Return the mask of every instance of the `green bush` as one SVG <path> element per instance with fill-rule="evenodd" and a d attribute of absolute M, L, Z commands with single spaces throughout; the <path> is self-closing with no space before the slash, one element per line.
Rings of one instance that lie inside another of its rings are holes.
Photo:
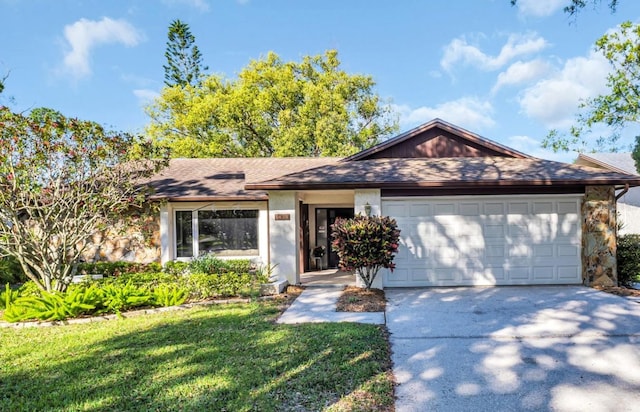
<path fill-rule="evenodd" d="M 213 254 L 204 254 L 189 262 L 189 269 L 191 273 L 199 273 L 218 274 L 228 272 L 232 272 L 249 273 L 251 270 L 251 261 L 248 259 L 232 259 L 224 260 L 219 258 Z"/>
<path fill-rule="evenodd" d="M 18 284 L 27 281 L 27 278 L 22 268 L 16 259 L 12 256 L 0 257 L 0 284 L 10 283 L 11 284 Z"/>
<path fill-rule="evenodd" d="M 139 273 L 126 273 L 116 277 L 110 277 L 97 280 L 97 283 L 103 285 L 118 285 L 123 286 L 130 283 L 137 287 L 139 287 L 151 289 L 161 285 L 176 285 L 180 283 L 180 276 L 168 273 L 160 272 L 141 272 Z"/>
<path fill-rule="evenodd" d="M 184 303 L 188 296 L 188 290 L 174 286 L 161 285 L 153 290 L 151 294 L 152 296 L 152 304 L 155 306 L 160 306 L 164 307 L 180 305 Z"/>
<path fill-rule="evenodd" d="M 27 281 L 20 286 L 18 290 L 19 294 L 19 296 L 39 296 L 41 295 L 41 291 L 39 287 L 32 281 Z"/>
<path fill-rule="evenodd" d="M 162 266 L 158 263 L 152 262 L 154 263 L 145 264 L 121 261 L 111 262 L 104 262 L 85 263 L 80 263 L 78 266 L 78 274 L 90 275 L 93 274 L 100 274 L 106 277 L 111 276 L 117 276 L 123 274 L 130 273 L 153 272 L 158 272 L 162 270 Z"/>
<path fill-rule="evenodd" d="M 619 284 L 630 287 L 631 283 L 640 281 L 640 235 L 632 234 L 628 235 L 623 235 L 618 237 L 617 242 L 617 258 L 618 280 Z"/>
<path fill-rule="evenodd" d="M 349 271 L 355 271 L 365 284 L 366 288 L 370 288 L 380 268 L 389 268 L 392 272 L 395 266 L 393 260 L 398 248 L 400 231 L 395 220 L 386 216 L 370 216 L 358 214 L 354 218 L 348 219 L 337 218 L 332 227 L 332 248 L 339 256 L 341 269 Z"/>
<path fill-rule="evenodd" d="M 93 314 L 103 301 L 102 291 L 96 285 L 88 288 L 82 287 L 77 287 L 65 293 L 52 293 L 43 291 L 40 296 L 21 296 L 14 300 L 6 309 L 4 313 L 4 317 L 7 321 L 12 322 L 34 319 L 49 321 L 60 321 L 78 317 L 84 314 Z"/>
<path fill-rule="evenodd" d="M 189 267 L 189 262 L 179 261 L 170 261 L 166 263 L 162 269 L 162 271 L 168 273 L 176 275 L 180 275 L 184 274 L 188 271 Z"/>
<path fill-rule="evenodd" d="M 19 292 L 16 290 L 12 290 L 9 283 L 6 283 L 4 291 L 0 292 L 0 309 L 4 309 L 10 306 L 19 296 Z"/>
<path fill-rule="evenodd" d="M 124 285 L 119 285 L 109 284 L 105 285 L 101 288 L 104 295 L 104 299 L 102 304 L 107 312 L 118 313 L 137 307 L 149 305 L 151 302 L 151 293 L 147 289 L 136 286 L 131 282 L 128 282 Z"/>

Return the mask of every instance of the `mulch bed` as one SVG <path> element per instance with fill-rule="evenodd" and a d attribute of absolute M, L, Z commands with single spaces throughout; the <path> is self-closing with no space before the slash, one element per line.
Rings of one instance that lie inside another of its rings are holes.
<path fill-rule="evenodd" d="M 379 289 L 372 289 L 368 290 L 353 286 L 347 286 L 344 290 L 337 303 L 337 312 L 384 312 L 386 305 L 386 299 L 383 291 Z"/>
<path fill-rule="evenodd" d="M 627 296 L 640 297 L 640 290 L 622 287 L 615 287 L 611 286 L 611 287 L 596 286 L 593 288 L 601 291 L 613 294 L 620 296 Z"/>

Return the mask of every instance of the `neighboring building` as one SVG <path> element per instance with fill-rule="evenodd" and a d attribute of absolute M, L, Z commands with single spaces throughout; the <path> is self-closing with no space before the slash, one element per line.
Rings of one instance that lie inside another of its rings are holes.
<path fill-rule="evenodd" d="M 299 283 L 301 273 L 314 269 L 314 263 L 335 268 L 338 262 L 334 253 L 326 253 L 318 263 L 310 253 L 319 245 L 330 251 L 331 225 L 336 217 L 364 213 L 366 209 L 395 218 L 402 232 L 395 270 L 381 273 L 374 287 L 553 284 L 612 284 L 616 278 L 615 247 L 615 190 L 640 184 L 640 176 L 537 159 L 437 119 L 345 159 L 314 158 L 174 159 L 163 173 L 150 181 L 156 190 L 155 199 L 165 201 L 160 214 L 162 261 L 190 258 L 204 252 L 214 252 L 221 256 L 246 257 L 273 267 L 276 276 L 293 284 Z"/>
<path fill-rule="evenodd" d="M 620 196 L 617 200 L 617 211 L 621 226 L 618 234 L 640 234 L 640 187 L 631 187 L 626 192 L 624 188 L 616 191 L 616 196 Z M 594 153 L 584 154 L 580 153 L 574 164 L 601 168 L 619 173 L 625 173 L 633 175 L 638 175 L 635 163 L 630 153 Z"/>

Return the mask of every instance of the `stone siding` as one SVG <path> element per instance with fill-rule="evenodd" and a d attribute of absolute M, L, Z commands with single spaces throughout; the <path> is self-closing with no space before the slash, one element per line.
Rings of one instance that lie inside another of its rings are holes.
<path fill-rule="evenodd" d="M 109 262 L 122 261 L 142 263 L 160 262 L 161 248 L 159 216 L 145 218 L 133 217 L 122 220 L 102 231 L 93 235 L 89 240 L 89 244 L 83 255 L 83 261 L 90 262 L 105 261 Z"/>
<path fill-rule="evenodd" d="M 588 286 L 612 286 L 617 285 L 616 238 L 616 207 L 615 192 L 613 186 L 587 186 L 582 205 L 582 269 L 583 283 Z"/>

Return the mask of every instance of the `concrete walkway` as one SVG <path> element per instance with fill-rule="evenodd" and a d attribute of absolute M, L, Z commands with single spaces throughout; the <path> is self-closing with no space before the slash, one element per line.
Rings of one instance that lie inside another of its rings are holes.
<path fill-rule="evenodd" d="M 385 324 L 385 312 L 363 312 L 359 313 L 349 312 L 336 312 L 336 304 L 343 290 L 341 287 L 308 287 L 302 293 L 284 313 L 280 317 L 276 322 L 283 324 L 311 323 L 330 322 L 349 322 L 375 324 Z"/>

